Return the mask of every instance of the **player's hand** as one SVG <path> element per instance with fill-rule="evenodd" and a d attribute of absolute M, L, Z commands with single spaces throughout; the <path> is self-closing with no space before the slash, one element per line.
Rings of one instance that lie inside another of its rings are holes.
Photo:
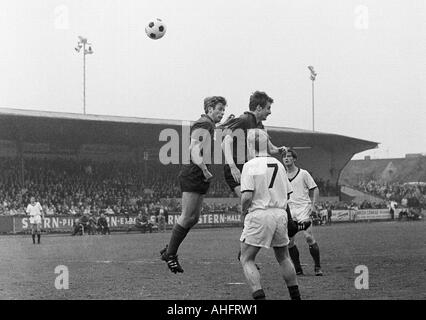
<path fill-rule="evenodd" d="M 213 177 L 212 173 L 207 169 L 205 170 L 203 170 L 204 177 L 205 177 L 204 181 L 206 182 L 210 181 Z"/>
<path fill-rule="evenodd" d="M 280 146 L 282 147 L 278 147 L 278 152 L 282 154 L 286 154 L 288 150 L 288 148 L 284 146 Z"/>
<path fill-rule="evenodd" d="M 241 173 L 237 167 L 235 165 L 234 167 L 230 167 L 231 173 L 234 179 L 237 183 L 240 183 Z"/>

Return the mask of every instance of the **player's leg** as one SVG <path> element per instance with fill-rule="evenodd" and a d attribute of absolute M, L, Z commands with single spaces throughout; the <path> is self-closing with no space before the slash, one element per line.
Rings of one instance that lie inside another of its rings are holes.
<path fill-rule="evenodd" d="M 31 226 L 31 231 L 33 243 L 33 244 L 37 243 L 35 241 L 36 234 L 36 230 L 37 228 L 35 223 L 32 223 Z"/>
<path fill-rule="evenodd" d="M 241 252 L 240 261 L 243 268 L 244 274 L 249 285 L 252 291 L 252 297 L 256 300 L 265 300 L 265 295 L 260 282 L 260 274 L 256 266 L 255 262 L 255 258 L 261 247 L 257 247 L 241 242 Z"/>
<path fill-rule="evenodd" d="M 319 247 L 313 235 L 312 228 L 312 227 L 304 231 L 304 233 L 306 241 L 309 246 L 309 250 L 312 257 L 314 261 L 315 267 L 314 266 L 315 275 L 320 276 L 324 275 L 323 274 L 320 263 L 320 252 Z"/>
<path fill-rule="evenodd" d="M 297 280 L 296 271 L 292 262 L 290 258 L 289 253 L 287 246 L 282 247 L 274 247 L 275 256 L 280 266 L 284 281 L 285 281 L 291 298 L 293 300 L 299 300 L 301 299 Z"/>
<path fill-rule="evenodd" d="M 200 215 L 203 196 L 204 195 L 193 192 L 183 192 L 182 197 L 182 213 L 174 227 L 173 226 L 171 237 L 168 245 L 160 253 L 163 260 L 167 262 L 169 269 L 173 272 L 184 272 L 177 259 L 177 251 L 191 228 L 197 223 Z"/>
<path fill-rule="evenodd" d="M 180 245 L 186 236 L 189 231 L 198 221 L 200 215 L 202 202 L 203 200 L 203 195 L 197 193 L 191 192 L 183 192 L 182 197 L 182 212 L 173 228 L 170 242 L 166 253 L 170 254 L 175 255 L 177 252 Z"/>
<path fill-rule="evenodd" d="M 295 237 L 291 237 L 290 240 L 288 247 L 288 251 L 291 259 L 294 265 L 295 270 L 297 275 L 303 275 L 303 270 L 301 266 L 299 252 L 295 242 Z"/>
<path fill-rule="evenodd" d="M 37 223 L 36 227 L 37 239 L 37 243 L 40 244 L 41 236 L 41 223 Z"/>

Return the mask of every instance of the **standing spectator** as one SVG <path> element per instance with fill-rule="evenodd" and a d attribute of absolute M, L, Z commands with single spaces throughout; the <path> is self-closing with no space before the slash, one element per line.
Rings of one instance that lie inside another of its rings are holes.
<path fill-rule="evenodd" d="M 162 209 L 161 208 L 159 213 L 158 220 L 158 228 L 160 232 L 164 232 L 165 230 L 166 222 L 164 214 L 164 210 Z"/>
<path fill-rule="evenodd" d="M 389 204 L 389 208 L 391 217 L 391 220 L 394 220 L 394 216 L 397 203 L 393 200 L 391 200 Z"/>
<path fill-rule="evenodd" d="M 325 207 L 326 205 L 327 215 L 327 224 L 331 225 L 332 210 L 332 206 L 327 200 Z"/>

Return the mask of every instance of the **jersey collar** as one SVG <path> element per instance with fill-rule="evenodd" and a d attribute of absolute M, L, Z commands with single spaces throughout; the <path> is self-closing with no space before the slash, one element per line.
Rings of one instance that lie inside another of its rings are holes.
<path fill-rule="evenodd" d="M 214 120 L 208 115 L 207 114 L 203 114 L 200 116 L 206 118 L 213 124 L 214 124 Z"/>
<path fill-rule="evenodd" d="M 290 182 L 294 180 L 296 178 L 300 171 L 300 168 L 298 168 L 297 172 L 294 177 L 290 179 L 289 177 L 289 180 Z"/>
<path fill-rule="evenodd" d="M 251 111 L 248 111 L 244 112 L 244 113 L 252 115 L 254 117 L 256 124 L 262 123 L 260 122 L 262 121 L 257 121 L 257 119 L 255 113 Z"/>

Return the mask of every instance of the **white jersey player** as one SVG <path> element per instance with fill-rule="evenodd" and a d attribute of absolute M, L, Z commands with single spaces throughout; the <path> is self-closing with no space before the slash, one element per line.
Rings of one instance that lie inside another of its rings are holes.
<path fill-rule="evenodd" d="M 244 164 L 241 176 L 241 197 L 242 213 L 244 217 L 244 228 L 240 238 L 241 244 L 241 255 L 240 260 L 254 299 L 265 299 L 265 294 L 260 283 L 260 275 L 255 263 L 255 258 L 260 249 L 273 247 L 276 258 L 281 268 L 282 273 L 290 294 L 291 299 L 300 299 L 296 273 L 290 258 L 287 246 L 289 242 L 287 231 L 287 216 L 286 209 L 288 197 L 292 189 L 283 165 L 277 159 L 268 156 L 267 151 L 268 137 L 265 131 L 260 129 L 254 129 L 249 131 L 247 138 L 248 153 L 254 157 Z"/>
<path fill-rule="evenodd" d="M 36 202 L 34 197 L 31 197 L 30 202 L 27 207 L 26 212 L 30 217 L 30 223 L 32 230 L 32 234 L 33 244 L 35 244 L 35 236 L 37 233 L 37 241 L 40 245 L 41 231 L 42 217 L 44 217 L 43 210 L 43 209 L 39 202 Z"/>
<path fill-rule="evenodd" d="M 290 183 L 291 183 L 293 190 L 289 200 L 289 207 L 293 219 L 299 223 L 311 219 L 311 214 L 316 211 L 315 204 L 319 196 L 319 190 L 314 180 L 306 170 L 299 168 L 294 164 L 297 159 L 297 155 L 295 151 L 290 148 L 283 157 L 283 161 L 286 168 Z M 315 265 L 314 269 L 315 275 L 319 276 L 323 275 L 320 264 L 320 256 L 319 247 L 314 238 L 312 231 L 312 227 L 310 227 L 304 231 L 305 238 L 308 245 L 310 253 L 313 258 Z M 296 269 L 296 273 L 299 275 L 303 275 L 303 271 L 299 259 L 299 252 L 295 244 L 294 237 L 290 238 L 289 251 L 291 257 Z"/>

